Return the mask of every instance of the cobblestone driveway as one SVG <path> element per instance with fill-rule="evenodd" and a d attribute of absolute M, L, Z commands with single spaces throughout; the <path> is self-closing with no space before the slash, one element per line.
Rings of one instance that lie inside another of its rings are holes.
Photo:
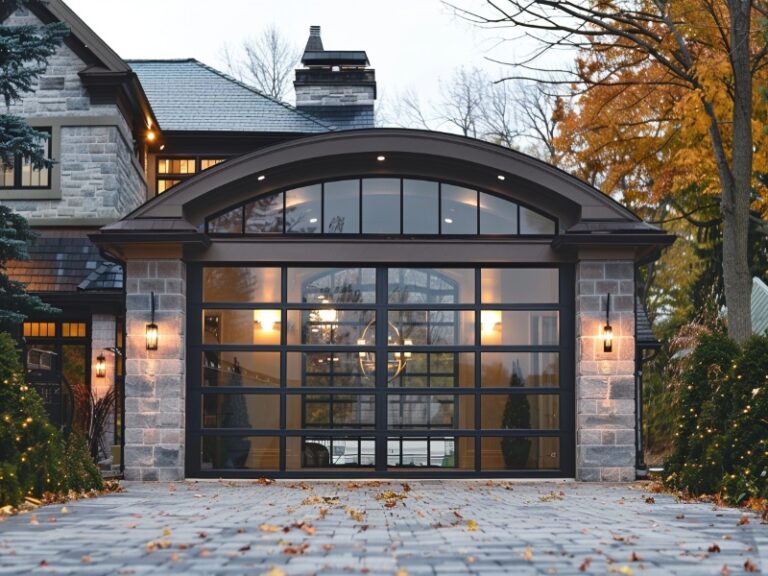
<path fill-rule="evenodd" d="M 0 574 L 56 573 L 61 574 L 361 574 L 501 574 L 677 574 L 696 575 L 743 574 L 746 568 L 763 569 L 768 565 L 768 527 L 751 513 L 745 523 L 740 511 L 703 504 L 677 503 L 674 498 L 623 485 L 560 483 L 525 483 L 450 481 L 371 483 L 324 482 L 302 483 L 285 481 L 266 486 L 251 482 L 199 482 L 150 484 L 126 483 L 124 493 L 48 507 L 0 522 Z"/>

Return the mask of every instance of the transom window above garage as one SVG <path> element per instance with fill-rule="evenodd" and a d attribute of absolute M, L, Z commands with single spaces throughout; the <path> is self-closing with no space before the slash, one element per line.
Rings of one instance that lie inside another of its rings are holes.
<path fill-rule="evenodd" d="M 556 219 L 488 192 L 442 182 L 400 178 L 365 178 L 332 181 L 308 185 L 258 197 L 207 219 L 207 233 L 221 235 L 263 235 L 267 234 L 314 235 L 448 235 L 467 236 L 554 235 L 557 231 Z"/>

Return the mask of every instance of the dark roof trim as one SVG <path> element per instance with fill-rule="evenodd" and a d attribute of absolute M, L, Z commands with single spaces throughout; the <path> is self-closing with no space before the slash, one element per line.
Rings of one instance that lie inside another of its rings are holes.
<path fill-rule="evenodd" d="M 327 66 L 353 66 L 360 67 L 369 65 L 369 61 L 365 51 L 332 51 L 325 50 L 321 51 L 304 51 L 301 62 L 308 66 L 318 65 Z"/>

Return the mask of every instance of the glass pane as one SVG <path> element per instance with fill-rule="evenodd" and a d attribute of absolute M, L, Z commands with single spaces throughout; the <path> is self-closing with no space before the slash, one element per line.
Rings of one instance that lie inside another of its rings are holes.
<path fill-rule="evenodd" d="M 387 441 L 387 461 L 388 469 L 401 468 L 426 467 L 471 470 L 475 469 L 474 438 L 438 437 L 425 438 L 403 437 L 389 437 Z"/>
<path fill-rule="evenodd" d="M 538 437 L 534 438 L 518 437 L 486 437 L 481 439 L 481 470 L 513 470 L 517 469 L 544 470 L 556 470 L 560 468 L 559 438 L 551 437 Z"/>
<path fill-rule="evenodd" d="M 477 191 L 442 183 L 441 210 L 441 234 L 458 234 L 473 235 L 477 234 Z"/>
<path fill-rule="evenodd" d="M 433 353 L 413 352 L 403 351 L 397 356 L 393 353 L 389 353 L 389 388 L 432 388 L 443 387 L 454 388 L 458 387 L 467 388 L 474 388 L 474 374 L 475 370 L 473 353 L 437 352 Z"/>
<path fill-rule="evenodd" d="M 324 183 L 324 229 L 326 233 L 347 234 L 356 234 L 360 232 L 359 211 L 360 206 L 359 187 L 359 180 L 349 180 Z"/>
<path fill-rule="evenodd" d="M 167 158 L 158 160 L 158 174 L 193 174 L 195 171 L 195 158 L 181 159 L 171 159 Z"/>
<path fill-rule="evenodd" d="M 549 218 L 522 206 L 520 208 L 520 234 L 528 234 L 551 235 L 556 234 L 556 228 L 555 221 Z"/>
<path fill-rule="evenodd" d="M 172 187 L 180 183 L 182 181 L 178 179 L 168 179 L 162 178 L 157 180 L 157 194 L 163 193 Z"/>
<path fill-rule="evenodd" d="M 233 234 L 242 234 L 243 230 L 243 214 L 242 207 L 239 207 L 226 213 L 211 219 L 208 223 L 208 233 Z"/>
<path fill-rule="evenodd" d="M 279 470 L 279 438 L 270 436 L 203 436 L 202 441 L 201 468 L 205 470 L 212 469 L 240 469 L 263 470 Z"/>
<path fill-rule="evenodd" d="M 460 429 L 474 429 L 474 395 L 466 395 L 392 394 L 388 397 L 388 426 L 392 428 L 413 429 L 439 429 L 443 428 Z"/>
<path fill-rule="evenodd" d="M 206 394 L 202 395 L 203 413 L 202 428 L 242 428 L 265 429 L 280 429 L 280 396 L 269 394 L 238 394 Z"/>
<path fill-rule="evenodd" d="M 388 302 L 395 304 L 473 304 L 475 300 L 475 272 L 471 269 L 443 269 L 389 268 L 388 273 Z"/>
<path fill-rule="evenodd" d="M 365 339 L 367 345 L 375 345 L 375 331 L 372 327 L 375 319 L 375 310 L 338 310 L 331 308 L 325 308 L 314 310 L 288 310 L 288 344 L 303 344 L 324 345 L 331 344 L 356 346 L 361 345 L 360 340 Z"/>
<path fill-rule="evenodd" d="M 203 370 L 203 387 L 280 387 L 280 352 L 259 352 L 233 351 L 221 352 L 207 351 L 202 354 Z"/>
<path fill-rule="evenodd" d="M 482 352 L 481 357 L 481 387 L 559 387 L 559 353 L 554 352 L 538 353 L 492 352 Z"/>
<path fill-rule="evenodd" d="M 281 299 L 281 274 L 279 268 L 214 267 L 205 267 L 203 271 L 203 300 L 207 302 L 260 302 L 279 303 Z"/>
<path fill-rule="evenodd" d="M 245 233 L 283 233 L 283 194 L 279 193 L 260 198 L 245 205 Z"/>
<path fill-rule="evenodd" d="M 403 234 L 439 234 L 439 184 L 435 182 L 404 179 L 403 184 Z"/>
<path fill-rule="evenodd" d="M 509 394 L 484 394 L 481 400 L 481 429 L 559 429 L 559 395 Z"/>
<path fill-rule="evenodd" d="M 371 467 L 375 465 L 375 439 L 366 437 L 309 437 L 288 437 L 286 441 L 286 470 L 297 470 L 336 467 Z"/>
<path fill-rule="evenodd" d="M 373 387 L 375 383 L 375 352 L 352 353 L 342 352 L 312 352 L 308 353 L 291 352 L 287 353 L 287 387 Z"/>
<path fill-rule="evenodd" d="M 314 234 L 322 232 L 322 215 L 321 202 L 322 198 L 321 185 L 318 184 L 286 191 L 285 217 L 286 223 L 286 233 L 305 234 Z"/>
<path fill-rule="evenodd" d="M 481 345 L 557 345 L 559 341 L 559 315 L 557 311 L 514 311 L 482 310 L 481 315 Z"/>
<path fill-rule="evenodd" d="M 287 281 L 288 289 L 288 302 L 295 303 L 374 303 L 376 298 L 376 274 L 374 268 L 289 268 Z"/>
<path fill-rule="evenodd" d="M 395 332 L 402 341 L 410 340 L 413 345 L 474 345 L 474 311 L 468 311 L 403 310 L 399 311 L 389 311 L 389 319 L 391 330 Z"/>
<path fill-rule="evenodd" d="M 273 345 L 280 344 L 281 326 L 279 310 L 230 310 L 204 309 L 203 314 L 203 344 L 236 344 L 259 345 Z"/>
<path fill-rule="evenodd" d="M 506 269 L 482 269 L 481 274 L 481 302 L 488 303 L 522 304 L 537 303 L 557 303 L 559 299 L 559 269 L 543 268 L 508 268 Z"/>
<path fill-rule="evenodd" d="M 380 234 L 385 233 L 400 234 L 400 179 L 372 178 L 362 180 L 363 234 Z"/>
<path fill-rule="evenodd" d="M 206 170 L 210 168 L 223 162 L 226 160 L 222 158 L 212 159 L 206 159 L 204 158 L 200 160 L 200 167 L 201 171 Z"/>
<path fill-rule="evenodd" d="M 371 395 L 349 394 L 292 394 L 287 396 L 287 428 L 297 430 L 316 428 L 338 429 L 343 428 L 373 428 L 375 421 L 375 396 Z"/>
<path fill-rule="evenodd" d="M 480 234 L 500 234 L 509 235 L 518 233 L 518 229 L 517 204 L 502 198 L 481 192 L 480 195 Z"/>

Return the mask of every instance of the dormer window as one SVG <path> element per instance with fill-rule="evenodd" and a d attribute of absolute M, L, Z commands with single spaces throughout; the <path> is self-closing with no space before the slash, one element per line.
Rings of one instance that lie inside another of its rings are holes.
<path fill-rule="evenodd" d="M 224 161 L 226 158 L 198 157 L 162 157 L 157 160 L 156 194 L 160 194 L 179 183 L 197 173 L 208 169 Z"/>

